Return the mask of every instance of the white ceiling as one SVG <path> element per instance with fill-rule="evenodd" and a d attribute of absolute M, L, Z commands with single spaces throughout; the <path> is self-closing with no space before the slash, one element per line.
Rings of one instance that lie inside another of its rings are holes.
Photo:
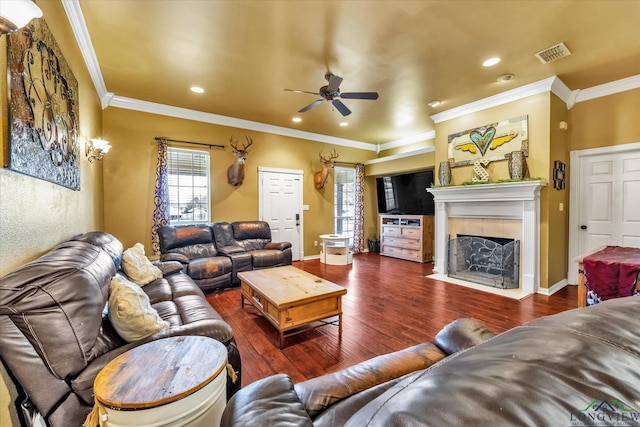
<path fill-rule="evenodd" d="M 93 67 L 88 59 L 90 71 L 104 80 L 95 82 L 104 104 L 139 108 L 139 101 L 175 107 L 186 116 L 206 113 L 234 126 L 256 129 L 284 128 L 313 133 L 309 139 L 338 138 L 370 144 L 382 144 L 426 134 L 435 129 L 432 115 L 555 76 L 573 91 L 640 75 L 640 0 L 454 0 L 428 1 L 188 0 L 81 0 L 63 3 L 77 35 L 83 32 L 82 22 L 86 23 L 84 53 L 95 51 Z M 323 75 L 329 71 L 344 78 L 340 88 L 343 92 L 378 91 L 379 100 L 342 100 L 354 112 L 345 118 L 326 101 L 302 114 L 297 111 L 320 97 L 316 95 L 283 91 L 287 88 L 315 92 L 326 83 Z M 573 54 L 544 65 L 533 54 L 563 41 Z M 487 69 L 481 61 L 493 56 L 501 57 L 501 63 Z M 511 81 L 500 83 L 495 79 L 506 72 L 516 75 Z M 193 84 L 205 89 L 204 94 L 194 94 L 188 90 Z M 426 103 L 436 99 L 444 101 L 433 109 Z M 301 123 L 292 123 L 294 115 L 303 119 Z M 337 126 L 342 120 L 350 124 L 346 127 Z M 401 124 L 401 117 L 413 119 Z"/>

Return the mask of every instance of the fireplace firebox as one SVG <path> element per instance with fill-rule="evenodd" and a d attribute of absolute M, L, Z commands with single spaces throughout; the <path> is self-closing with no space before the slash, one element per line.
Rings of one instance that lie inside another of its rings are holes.
<path fill-rule="evenodd" d="M 503 289 L 510 289 L 519 288 L 520 241 L 512 239 L 458 234 L 455 238 L 449 238 L 448 275 L 451 277 Z"/>

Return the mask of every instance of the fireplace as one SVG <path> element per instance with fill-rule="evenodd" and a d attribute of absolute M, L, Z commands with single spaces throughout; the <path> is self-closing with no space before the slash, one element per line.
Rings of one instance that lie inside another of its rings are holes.
<path fill-rule="evenodd" d="M 430 188 L 426 189 L 433 194 L 436 207 L 435 214 L 435 257 L 434 274 L 447 275 L 448 270 L 449 222 L 450 218 L 456 218 L 462 221 L 469 219 L 497 219 L 518 221 L 520 230 L 518 234 L 520 255 L 519 270 L 519 289 L 526 294 L 537 293 L 540 283 L 540 266 L 539 262 L 540 252 L 540 191 L 547 183 L 540 181 L 528 180 L 514 182 Z M 489 234 L 481 232 L 463 231 L 471 236 Z"/>
<path fill-rule="evenodd" d="M 448 276 L 502 289 L 519 289 L 519 277 L 520 241 L 513 239 L 459 234 L 454 238 L 449 240 L 448 267 Z"/>

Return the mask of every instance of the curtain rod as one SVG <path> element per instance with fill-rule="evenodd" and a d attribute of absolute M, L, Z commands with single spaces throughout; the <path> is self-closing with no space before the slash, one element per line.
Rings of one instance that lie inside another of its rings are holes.
<path fill-rule="evenodd" d="M 174 142 L 190 144 L 204 146 L 211 148 L 216 147 L 214 148 L 219 148 L 224 149 L 225 147 L 224 145 L 214 144 L 209 144 L 205 143 L 188 141 L 182 140 L 171 139 L 163 137 L 155 137 L 155 140 L 159 142 L 160 140 L 164 140 L 168 142 Z"/>
<path fill-rule="evenodd" d="M 332 163 L 336 164 L 353 165 L 354 165 L 354 166 L 358 164 L 359 163 L 349 162 L 335 161 Z"/>

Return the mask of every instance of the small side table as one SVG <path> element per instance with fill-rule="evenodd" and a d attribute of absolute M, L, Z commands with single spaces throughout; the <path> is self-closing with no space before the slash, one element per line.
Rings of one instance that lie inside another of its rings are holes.
<path fill-rule="evenodd" d="M 203 427 L 219 426 L 226 402 L 227 352 L 223 344 L 214 339 L 200 336 L 177 336 L 153 341 L 134 348 L 120 355 L 107 364 L 98 374 L 94 383 L 94 394 L 99 408 L 100 426 L 199 426 Z"/>
<path fill-rule="evenodd" d="M 322 240 L 321 262 L 326 264 L 335 265 L 347 265 L 352 263 L 352 252 L 350 251 L 349 242 L 350 236 L 331 234 L 325 234 L 319 236 Z"/>

